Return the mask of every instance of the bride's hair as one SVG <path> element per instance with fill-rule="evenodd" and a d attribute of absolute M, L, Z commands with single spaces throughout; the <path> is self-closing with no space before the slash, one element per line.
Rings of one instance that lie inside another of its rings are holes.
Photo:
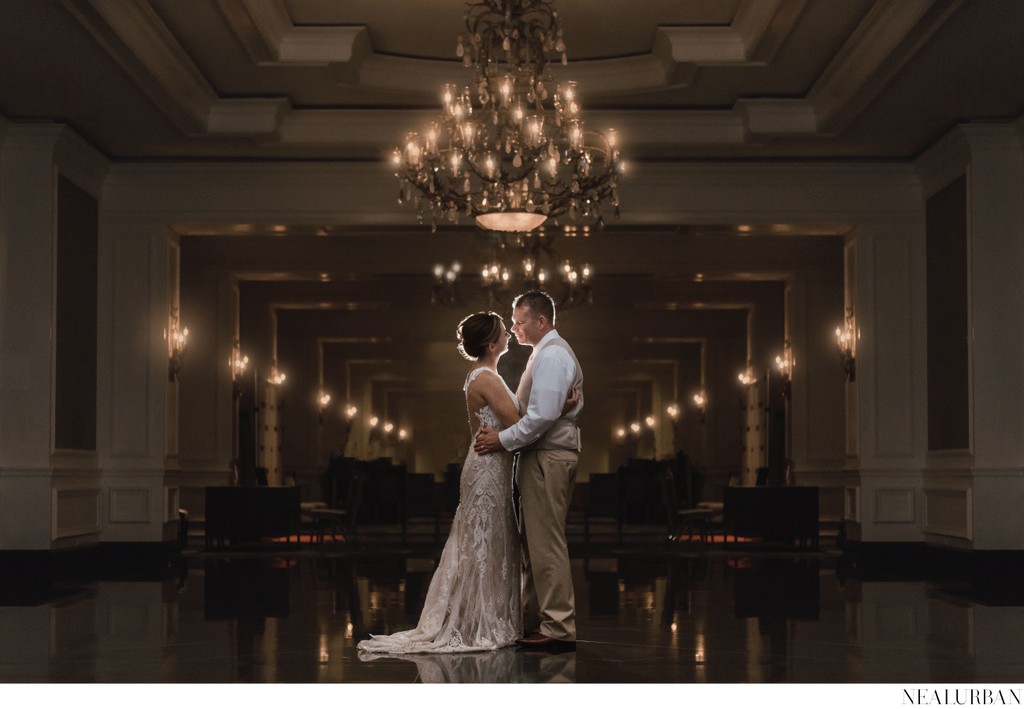
<path fill-rule="evenodd" d="M 500 336 L 502 320 L 501 316 L 493 312 L 487 312 L 481 311 L 468 316 L 459 323 L 457 330 L 457 337 L 459 341 L 457 348 L 460 354 L 468 360 L 475 361 L 485 353 L 488 345 L 497 341 Z"/>

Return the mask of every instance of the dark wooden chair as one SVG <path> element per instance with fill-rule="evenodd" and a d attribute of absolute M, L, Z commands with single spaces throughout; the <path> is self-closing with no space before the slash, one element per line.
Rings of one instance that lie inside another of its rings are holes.
<path fill-rule="evenodd" d="M 439 495 L 438 487 L 435 483 L 433 474 L 414 473 L 404 475 L 401 529 L 401 537 L 403 544 L 407 540 L 410 522 L 416 520 L 430 520 L 433 524 L 433 539 L 435 543 L 439 540 L 441 523 L 441 506 L 438 499 Z"/>
<path fill-rule="evenodd" d="M 689 507 L 685 501 L 681 501 L 678 494 L 672 466 L 668 464 L 662 467 L 658 474 L 662 501 L 665 508 L 667 521 L 666 534 L 666 542 L 672 542 L 678 540 L 685 534 L 687 538 L 691 540 L 695 537 L 702 543 L 706 543 L 709 539 L 711 521 L 715 514 L 714 510 L 707 507 Z"/>
<path fill-rule="evenodd" d="M 612 521 L 615 525 L 617 542 L 622 542 L 623 534 L 623 519 L 624 515 L 622 490 L 620 475 L 613 473 L 592 473 L 587 484 L 587 492 L 583 515 L 584 541 L 589 544 L 590 540 L 592 520 Z"/>
<path fill-rule="evenodd" d="M 365 481 L 365 473 L 361 470 L 355 469 L 350 477 L 343 507 L 316 506 L 308 510 L 308 514 L 313 522 L 313 534 L 315 543 L 324 544 L 329 531 L 332 541 L 336 541 L 339 530 L 343 533 L 345 542 L 350 545 L 358 545 L 358 523 Z"/>
<path fill-rule="evenodd" d="M 284 538 L 289 542 L 293 536 L 298 539 L 300 524 L 300 490 L 293 487 L 235 486 L 212 486 L 205 489 L 205 546 L 256 542 L 269 538 Z"/>

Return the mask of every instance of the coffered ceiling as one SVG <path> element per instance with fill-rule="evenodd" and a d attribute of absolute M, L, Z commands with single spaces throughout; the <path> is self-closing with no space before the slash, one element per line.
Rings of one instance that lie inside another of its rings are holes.
<path fill-rule="evenodd" d="M 569 62 L 559 73 L 579 81 L 589 124 L 618 127 L 629 159 L 912 159 L 957 123 L 1017 118 L 1024 109 L 1024 8 L 1018 0 L 644 0 L 560 0 Z M 455 57 L 456 37 L 464 30 L 462 0 L 188 0 L 5 0 L 0 6 L 0 112 L 11 121 L 55 120 L 68 123 L 114 160 L 193 159 L 382 159 L 407 130 L 414 130 L 438 113 L 440 83 L 467 81 L 468 72 Z"/>

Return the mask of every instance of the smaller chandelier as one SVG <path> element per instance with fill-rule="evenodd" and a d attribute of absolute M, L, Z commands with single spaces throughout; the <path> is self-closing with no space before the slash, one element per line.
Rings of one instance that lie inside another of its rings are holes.
<path fill-rule="evenodd" d="M 570 260 L 559 257 L 553 246 L 555 236 L 551 233 L 543 230 L 535 233 L 497 234 L 494 240 L 494 256 L 480 267 L 478 293 L 490 308 L 510 305 L 515 295 L 527 290 L 542 290 L 550 295 L 559 309 L 563 309 L 592 304 L 592 280 L 595 270 L 587 263 L 577 264 Z M 448 306 L 462 306 L 467 300 L 476 300 L 470 291 L 471 285 L 463 277 L 464 269 L 458 261 L 448 265 L 438 264 L 434 267 L 433 303 Z"/>
<path fill-rule="evenodd" d="M 584 128 L 576 82 L 555 83 L 548 62 L 548 54 L 559 55 L 566 62 L 561 22 L 551 0 L 486 0 L 467 3 L 468 47 L 459 36 L 456 53 L 474 73 L 472 86 L 444 85 L 442 92 L 442 116 L 421 134 L 411 132 L 392 157 L 401 186 L 399 202 L 413 201 L 421 221 L 429 215 L 434 230 L 440 218 L 457 224 L 461 214 L 475 219 L 479 226 L 492 231 L 529 232 L 550 218 L 604 225 L 600 203 L 609 200 L 618 216 L 617 182 L 622 169 L 615 131 L 598 132 Z"/>

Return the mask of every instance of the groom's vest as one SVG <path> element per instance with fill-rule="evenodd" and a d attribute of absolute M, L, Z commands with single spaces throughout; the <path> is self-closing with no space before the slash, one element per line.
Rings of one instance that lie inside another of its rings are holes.
<path fill-rule="evenodd" d="M 549 430 L 533 443 L 527 446 L 522 450 L 541 450 L 554 449 L 579 451 L 581 438 L 577 422 L 584 403 L 582 387 L 583 379 L 582 369 L 572 349 L 564 339 L 555 337 L 534 349 L 532 356 L 522 376 L 517 389 L 517 394 L 520 404 L 520 414 L 526 414 L 533 382 L 533 364 L 542 350 L 550 346 L 563 348 L 571 357 L 575 364 L 575 375 L 572 386 L 579 391 L 579 399 L 573 408 L 556 420 Z"/>

